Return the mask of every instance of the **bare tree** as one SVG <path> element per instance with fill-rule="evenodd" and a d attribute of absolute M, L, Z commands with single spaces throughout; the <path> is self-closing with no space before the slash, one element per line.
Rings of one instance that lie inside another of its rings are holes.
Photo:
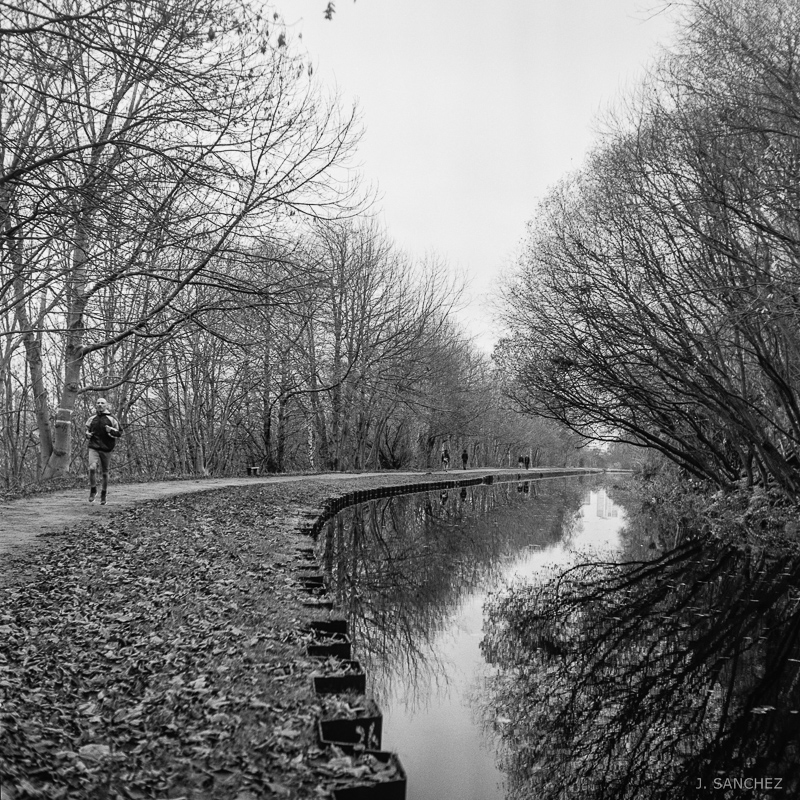
<path fill-rule="evenodd" d="M 353 115 L 340 118 L 335 104 L 321 104 L 300 61 L 290 55 L 279 27 L 236 3 L 223 6 L 187 0 L 169 8 L 147 0 L 141 3 L 108 5 L 92 16 L 93 37 L 79 35 L 79 14 L 56 15 L 45 27 L 14 37 L 12 52 L 0 50 L 0 74 L 4 74 L 3 180 L 6 241 L 2 261 L 5 309 L 14 311 L 31 368 L 47 477 L 65 472 L 70 462 L 71 424 L 86 359 L 131 338 L 140 340 L 139 360 L 154 352 L 160 338 L 199 313 L 190 289 L 201 282 L 222 282 L 229 274 L 218 265 L 241 251 L 244 238 L 261 237 L 292 213 L 312 213 L 346 198 L 350 189 L 330 173 L 353 144 Z M 64 368 L 59 381 L 35 374 L 42 345 L 60 350 Z M 48 395 L 50 388 L 59 398 L 51 431 Z M 115 298 L 112 324 L 101 316 L 111 294 Z M 105 388 L 124 383 L 125 373 L 102 378 Z M 30 308 L 45 309 L 45 315 L 33 316 Z"/>
<path fill-rule="evenodd" d="M 796 182 L 791 173 L 798 162 L 796 59 L 791 23 L 800 21 L 800 3 L 753 4 L 744 0 L 700 0 L 692 5 L 678 55 L 665 60 L 623 120 L 581 174 L 560 184 L 540 210 L 519 275 L 507 291 L 513 334 L 497 354 L 507 369 L 518 377 L 516 396 L 526 407 L 559 419 L 584 434 L 654 447 L 696 475 L 725 487 L 740 479 L 774 479 L 789 493 L 800 491 L 800 479 L 794 465 L 800 440 L 798 407 L 797 266 Z"/>

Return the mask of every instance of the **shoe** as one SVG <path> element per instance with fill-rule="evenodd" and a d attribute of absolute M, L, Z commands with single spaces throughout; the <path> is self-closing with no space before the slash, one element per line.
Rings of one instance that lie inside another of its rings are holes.
<path fill-rule="evenodd" d="M 105 493 L 102 493 L 100 499 L 100 504 L 102 505 L 106 505 L 107 503 L 107 501 Z"/>
<path fill-rule="evenodd" d="M 94 502 L 96 497 L 97 491 L 94 487 L 90 491 L 89 498 L 89 502 L 92 503 Z"/>

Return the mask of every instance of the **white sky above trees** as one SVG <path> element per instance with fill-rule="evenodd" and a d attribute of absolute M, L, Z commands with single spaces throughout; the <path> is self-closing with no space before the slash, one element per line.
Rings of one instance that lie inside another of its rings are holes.
<path fill-rule="evenodd" d="M 489 351 L 495 336 L 486 300 L 504 267 L 511 262 L 539 201 L 560 177 L 579 166 L 596 137 L 598 116 L 640 80 L 644 68 L 669 41 L 673 22 L 665 0 L 416 0 L 337 0 L 333 21 L 323 19 L 324 0 L 278 0 L 278 5 L 294 39 L 300 33 L 318 78 L 337 89 L 345 103 L 357 101 L 366 131 L 359 152 L 365 179 L 378 187 L 380 212 L 392 239 L 414 257 L 433 252 L 470 280 L 469 304 L 461 314 L 461 321 L 480 346 Z"/>

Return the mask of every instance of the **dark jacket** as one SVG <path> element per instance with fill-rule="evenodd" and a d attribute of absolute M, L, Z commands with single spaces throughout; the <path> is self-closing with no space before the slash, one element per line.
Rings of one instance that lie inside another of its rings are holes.
<path fill-rule="evenodd" d="M 96 414 L 87 420 L 86 425 L 86 429 L 91 435 L 88 441 L 88 448 L 103 452 L 108 452 L 112 451 L 116 444 L 117 439 L 122 436 L 122 431 L 116 418 L 108 414 Z M 111 426 L 114 430 L 110 433 L 106 430 L 106 426 Z"/>

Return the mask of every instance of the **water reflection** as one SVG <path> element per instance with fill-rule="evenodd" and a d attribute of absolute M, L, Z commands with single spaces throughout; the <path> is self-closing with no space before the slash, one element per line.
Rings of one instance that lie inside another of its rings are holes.
<path fill-rule="evenodd" d="M 579 505 L 583 491 L 579 480 L 528 484 L 528 493 L 512 484 L 400 496 L 363 503 L 336 516 L 329 524 L 321 541 L 323 562 L 331 577 L 337 605 L 347 612 L 361 656 L 372 673 L 380 676 L 379 685 L 386 691 L 400 675 L 407 690 L 406 702 L 424 702 L 429 684 L 447 677 L 438 653 L 431 645 L 438 633 L 447 628 L 464 597 L 496 584 L 510 558 L 533 543 L 541 547 L 558 541 Z"/>
<path fill-rule="evenodd" d="M 587 484 L 576 480 L 469 489 L 374 501 L 333 519 L 320 543 L 341 606 L 347 609 L 360 656 L 374 681 L 374 691 L 385 712 L 385 745 L 399 751 L 409 773 L 409 800 L 527 800 L 532 797 L 595 800 L 643 800 L 647 798 L 784 798 L 800 796 L 800 559 L 796 548 L 755 550 L 693 539 L 660 555 L 651 533 L 632 524 L 620 531 L 624 516 L 604 490 L 587 491 Z"/>
<path fill-rule="evenodd" d="M 517 586 L 488 603 L 483 653 L 497 668 L 483 702 L 484 724 L 500 736 L 499 757 L 509 800 L 536 797 L 623 800 L 627 798 L 783 798 L 800 796 L 800 582 L 800 558 L 794 550 L 754 551 L 693 540 L 654 559 L 614 564 L 592 559 L 568 569 L 549 581 Z M 635 541 L 635 533 L 627 531 L 626 540 Z"/>
<path fill-rule="evenodd" d="M 482 728 L 470 702 L 477 689 L 485 685 L 489 670 L 480 651 L 486 593 L 511 575 L 530 572 L 561 559 L 565 531 L 576 546 L 591 538 L 585 522 L 587 483 L 578 478 L 469 488 L 373 501 L 348 510 L 330 522 L 320 542 L 321 554 L 330 571 L 338 605 L 347 610 L 360 660 L 365 663 L 377 699 L 384 708 L 384 745 L 398 750 L 409 774 L 409 800 L 488 800 L 504 798 L 503 775 L 496 767 L 495 732 Z"/>

